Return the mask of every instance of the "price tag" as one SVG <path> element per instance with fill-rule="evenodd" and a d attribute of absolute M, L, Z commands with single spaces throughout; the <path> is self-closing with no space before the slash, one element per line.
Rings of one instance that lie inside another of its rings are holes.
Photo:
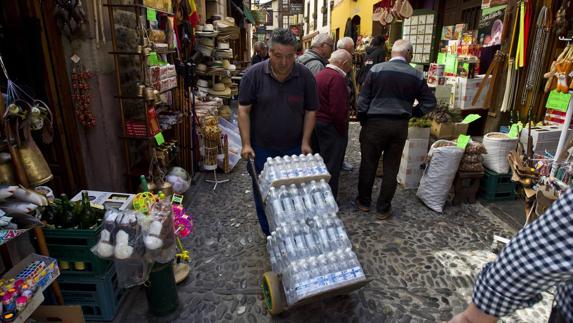
<path fill-rule="evenodd" d="M 562 93 L 555 91 L 557 90 L 552 90 L 549 95 L 547 100 L 546 107 L 547 108 L 549 108 L 563 112 L 567 112 L 569 102 L 571 99 L 571 94 L 567 93 Z"/>
<path fill-rule="evenodd" d="M 437 60 L 437 64 L 445 64 L 446 60 L 446 53 L 438 53 Z"/>
<path fill-rule="evenodd" d="M 470 123 L 477 120 L 481 118 L 481 116 L 477 114 L 470 114 L 466 116 L 462 122 L 463 123 Z"/>
<path fill-rule="evenodd" d="M 156 12 L 154 9 L 147 8 L 146 11 L 147 16 L 147 20 L 151 22 L 153 21 L 157 21 Z"/>
<path fill-rule="evenodd" d="M 511 138 L 517 138 L 518 135 L 521 127 L 517 124 L 512 124 L 512 125 L 508 133 L 508 136 Z"/>
<path fill-rule="evenodd" d="M 148 65 L 151 66 L 156 66 L 160 65 L 159 58 L 156 52 L 150 52 L 150 53 L 148 57 Z"/>
<path fill-rule="evenodd" d="M 160 131 L 159 133 L 154 136 L 154 137 L 156 141 L 159 146 L 163 144 L 165 141 L 163 134 Z"/>
<path fill-rule="evenodd" d="M 457 147 L 458 147 L 465 150 L 465 149 L 469 142 L 471 137 L 467 135 L 460 134 L 457 140 Z"/>

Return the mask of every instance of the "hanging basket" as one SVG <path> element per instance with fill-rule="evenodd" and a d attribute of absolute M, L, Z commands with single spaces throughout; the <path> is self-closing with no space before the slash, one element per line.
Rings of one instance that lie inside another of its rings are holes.
<path fill-rule="evenodd" d="M 485 167 L 499 174 L 505 174 L 509 172 L 510 166 L 507 157 L 510 151 L 514 150 L 518 141 L 518 138 L 510 138 L 507 134 L 498 132 L 494 132 L 484 135 L 483 143 L 488 153 L 483 155 L 484 157 L 484 163 Z"/>
<path fill-rule="evenodd" d="M 265 10 L 253 10 L 252 13 L 255 20 L 256 25 L 258 25 L 265 24 L 267 19 L 267 15 Z"/>

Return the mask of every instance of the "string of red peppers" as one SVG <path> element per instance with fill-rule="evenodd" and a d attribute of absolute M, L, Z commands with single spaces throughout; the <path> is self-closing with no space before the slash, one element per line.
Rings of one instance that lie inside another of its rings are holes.
<path fill-rule="evenodd" d="M 72 98 L 74 103 L 76 116 L 82 125 L 87 128 L 93 128 L 96 124 L 96 119 L 90 108 L 91 102 L 91 96 L 89 84 L 89 80 L 94 74 L 90 72 L 81 70 L 78 68 L 74 68 L 72 74 Z"/>

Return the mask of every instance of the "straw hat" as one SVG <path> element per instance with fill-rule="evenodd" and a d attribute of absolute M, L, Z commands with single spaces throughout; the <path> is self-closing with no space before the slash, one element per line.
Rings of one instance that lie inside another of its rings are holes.
<path fill-rule="evenodd" d="M 217 20 L 214 22 L 219 29 L 223 28 L 236 27 L 235 20 L 233 17 L 226 17 L 220 20 Z"/>
<path fill-rule="evenodd" d="M 219 31 L 215 31 L 213 25 L 211 24 L 205 24 L 202 31 L 196 31 L 196 33 L 198 36 L 207 37 L 212 37 L 217 35 Z"/>
<path fill-rule="evenodd" d="M 212 47 L 216 46 L 215 45 L 215 43 L 214 38 L 206 38 L 204 37 L 199 40 L 199 44 L 202 45 Z"/>
<path fill-rule="evenodd" d="M 201 63 L 202 64 L 198 64 L 196 68 L 197 72 L 203 73 L 207 72 L 207 67 L 206 65 Z"/>
<path fill-rule="evenodd" d="M 222 83 L 215 83 L 211 89 L 209 89 L 209 93 L 213 95 L 226 96 L 230 96 L 231 94 L 231 89 L 224 84 Z"/>
<path fill-rule="evenodd" d="M 208 81 L 203 79 L 198 79 L 197 82 L 197 86 L 200 87 L 208 88 L 209 87 L 208 85 Z"/>
<path fill-rule="evenodd" d="M 232 78 L 227 77 L 223 77 L 221 80 L 221 84 L 222 83 L 228 86 L 232 85 L 233 83 L 231 79 Z"/>
<path fill-rule="evenodd" d="M 230 48 L 230 47 L 229 43 L 225 42 L 218 42 L 217 47 L 218 50 L 229 50 Z"/>
<path fill-rule="evenodd" d="M 208 93 L 210 89 L 209 89 L 208 85 L 208 81 L 202 79 L 198 79 L 197 82 L 197 87 L 199 91 L 206 93 Z"/>

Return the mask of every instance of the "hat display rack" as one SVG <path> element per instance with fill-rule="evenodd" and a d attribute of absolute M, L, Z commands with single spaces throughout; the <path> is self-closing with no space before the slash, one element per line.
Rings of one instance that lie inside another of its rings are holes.
<path fill-rule="evenodd" d="M 196 34 L 197 38 L 196 52 L 203 56 L 196 63 L 196 79 L 195 94 L 199 100 L 220 100 L 227 108 L 232 97 L 238 95 L 238 84 L 232 82 L 231 77 L 237 73 L 237 66 L 231 63 L 234 56 L 231 42 L 238 40 L 240 35 L 240 30 L 236 25 L 233 17 L 225 17 L 206 24 L 197 26 Z M 196 120 L 200 126 L 201 150 L 203 157 L 203 169 L 213 172 L 213 178 L 205 181 L 215 184 L 213 188 L 215 190 L 218 185 L 230 180 L 218 180 L 216 171 L 219 165 L 225 173 L 231 170 L 228 165 L 228 149 L 227 140 L 218 127 L 220 117 L 208 115 Z M 217 114 L 217 110 L 212 113 Z"/>

